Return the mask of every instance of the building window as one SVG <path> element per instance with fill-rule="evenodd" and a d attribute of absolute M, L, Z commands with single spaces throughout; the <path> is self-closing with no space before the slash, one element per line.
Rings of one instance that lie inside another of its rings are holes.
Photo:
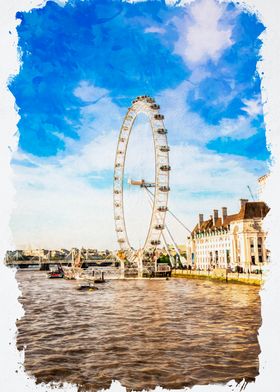
<path fill-rule="evenodd" d="M 229 249 L 226 249 L 226 259 L 228 265 L 230 262 L 230 256 Z"/>
<path fill-rule="evenodd" d="M 250 240 L 250 246 L 251 254 L 254 254 L 254 239 L 252 238 L 248 239 Z"/>
<path fill-rule="evenodd" d="M 259 262 L 262 262 L 263 261 L 262 256 L 262 254 L 263 242 L 261 237 L 258 237 L 258 252 Z"/>
<path fill-rule="evenodd" d="M 217 265 L 218 263 L 218 252 L 216 249 L 215 254 L 215 261 Z"/>

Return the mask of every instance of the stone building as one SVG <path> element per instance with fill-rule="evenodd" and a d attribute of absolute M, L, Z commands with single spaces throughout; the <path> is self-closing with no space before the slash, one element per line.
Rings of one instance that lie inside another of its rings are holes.
<path fill-rule="evenodd" d="M 218 210 L 213 210 L 213 213 L 208 220 L 204 220 L 203 214 L 199 214 L 199 220 L 192 232 L 191 236 L 187 240 L 187 258 L 188 262 L 194 269 L 207 270 L 217 268 L 227 268 L 243 270 L 252 272 L 254 270 L 259 268 L 267 262 L 267 251 L 265 247 L 265 242 L 266 234 L 262 228 L 262 223 L 263 219 L 269 211 L 269 207 L 262 201 L 249 201 L 246 199 L 241 199 L 240 209 L 238 213 L 232 215 L 228 215 L 226 207 L 223 206 L 220 217 Z"/>

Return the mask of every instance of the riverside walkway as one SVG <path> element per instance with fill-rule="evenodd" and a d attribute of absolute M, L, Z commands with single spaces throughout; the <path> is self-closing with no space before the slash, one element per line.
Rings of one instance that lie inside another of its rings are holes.
<path fill-rule="evenodd" d="M 245 273 L 229 272 L 225 269 L 216 269 L 209 271 L 204 271 L 181 269 L 174 269 L 172 272 L 172 277 L 180 278 L 195 279 L 203 279 L 216 280 L 224 282 L 237 283 L 256 285 L 262 285 L 265 277 L 263 273 Z"/>

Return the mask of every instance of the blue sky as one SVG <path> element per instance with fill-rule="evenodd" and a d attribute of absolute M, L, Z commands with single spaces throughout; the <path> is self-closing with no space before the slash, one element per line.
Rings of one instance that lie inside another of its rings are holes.
<path fill-rule="evenodd" d="M 213 0 L 200 0 L 188 5 L 171 6 L 162 1 L 131 2 L 107 0 L 72 0 L 62 6 L 50 0 L 42 9 L 35 9 L 28 13 L 18 13 L 17 17 L 21 22 L 18 29 L 22 66 L 19 74 L 9 85 L 15 97 L 21 118 L 18 125 L 20 135 L 18 155 L 14 160 L 14 170 L 19 174 L 18 187 L 30 199 L 39 200 L 36 192 L 24 187 L 28 178 L 36 185 L 46 173 L 61 172 L 61 179 L 70 175 L 69 167 L 72 163 L 71 176 L 90 190 L 110 190 L 113 163 L 110 154 L 102 160 L 103 164 L 94 160 L 102 145 L 114 150 L 118 130 L 127 108 L 135 96 L 145 94 L 156 97 L 166 117 L 166 124 L 169 130 L 169 143 L 181 158 L 180 164 L 173 158 L 177 171 L 177 176 L 205 160 L 205 177 L 199 190 L 190 170 L 185 185 L 177 181 L 178 196 L 194 200 L 192 211 L 180 210 L 188 221 L 197 208 L 194 195 L 202 192 L 210 204 L 221 195 L 228 195 L 225 203 L 245 191 L 245 181 L 241 192 L 236 189 L 211 188 L 214 181 L 205 180 L 216 173 L 222 185 L 222 167 L 226 176 L 239 176 L 245 173 L 244 179 L 254 188 L 253 180 L 266 171 L 269 154 L 265 144 L 265 129 L 261 101 L 260 78 L 256 70 L 256 64 L 260 58 L 261 34 L 265 28 L 256 16 L 236 7 L 233 3 L 218 4 Z M 23 217 L 19 211 L 13 220 L 16 227 Z M 216 166 L 210 169 L 209 161 L 216 162 Z M 28 212 L 35 217 L 35 213 L 29 205 Z M 42 184 L 43 188 L 49 191 L 49 184 Z M 35 229 L 29 227 L 30 237 Z M 73 165 L 80 169 L 73 173 Z M 177 204 L 175 190 L 173 203 Z"/>

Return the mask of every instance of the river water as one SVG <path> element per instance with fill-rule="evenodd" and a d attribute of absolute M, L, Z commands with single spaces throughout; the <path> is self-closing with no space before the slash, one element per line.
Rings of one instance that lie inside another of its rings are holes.
<path fill-rule="evenodd" d="M 258 355 L 260 350 L 257 338 L 258 329 L 261 325 L 259 287 L 220 283 L 210 281 L 181 279 L 157 280 L 113 280 L 100 285 L 98 291 L 84 292 L 76 290 L 78 282 L 59 279 L 47 279 L 45 273 L 36 271 L 18 271 L 17 278 L 22 294 L 20 301 L 24 306 L 25 314 L 17 324 L 18 328 L 17 345 L 20 350 L 25 347 L 25 368 L 29 375 L 35 376 L 38 382 L 64 381 L 79 384 L 79 391 L 89 390 L 93 391 L 110 386 L 112 379 L 118 380 L 129 389 L 139 390 L 153 388 L 158 385 L 170 389 L 177 389 L 198 384 L 225 383 L 232 379 L 240 380 L 244 378 L 249 381 L 253 380 L 258 373 Z"/>

